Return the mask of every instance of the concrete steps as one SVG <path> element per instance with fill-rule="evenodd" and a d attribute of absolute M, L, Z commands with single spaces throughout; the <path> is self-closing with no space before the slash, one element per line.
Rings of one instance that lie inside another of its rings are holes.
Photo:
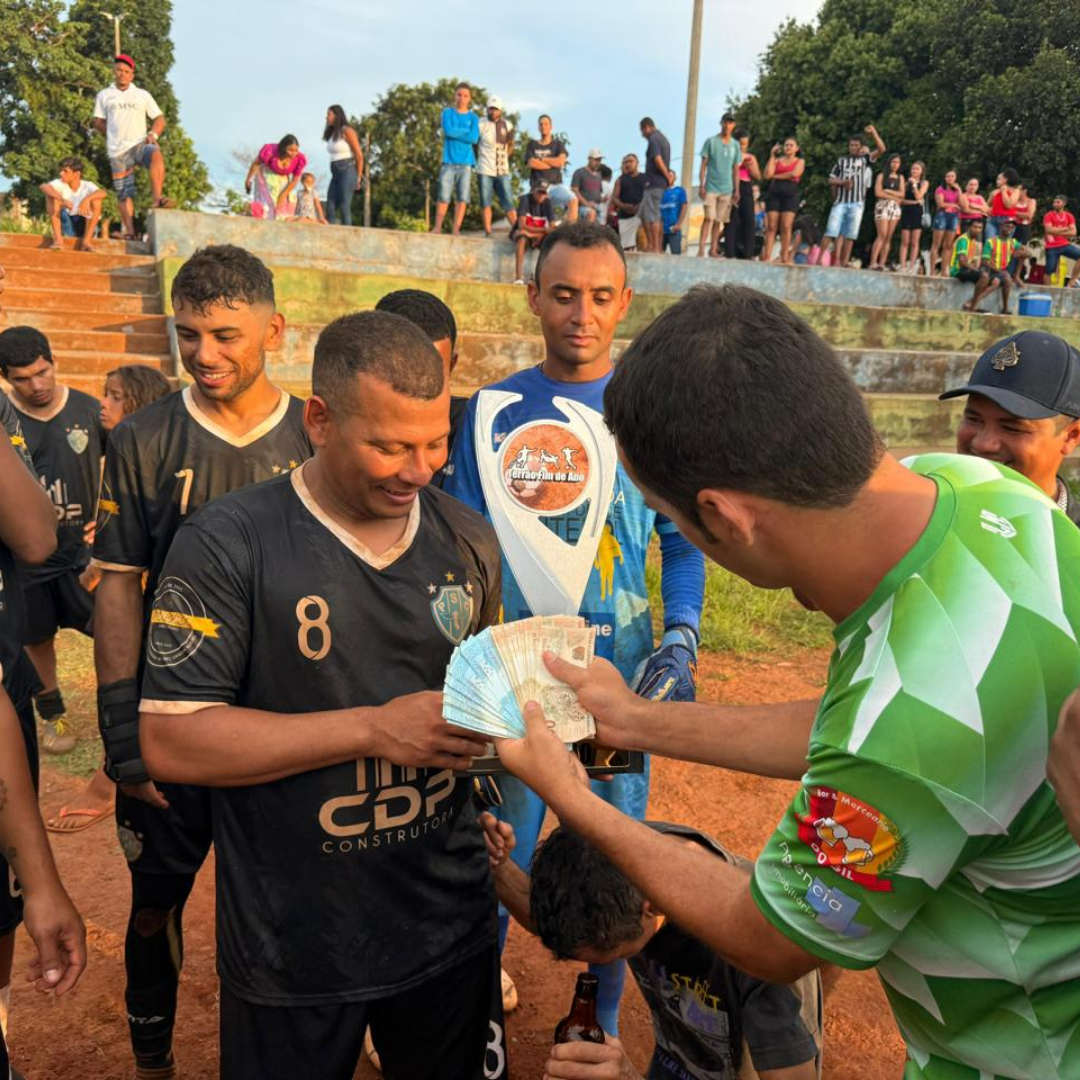
<path fill-rule="evenodd" d="M 2 233 L 0 237 L 0 249 L 40 250 L 47 251 L 52 241 L 51 235 L 24 233 Z M 98 239 L 93 241 L 98 253 L 111 255 L 144 256 L 151 254 L 149 246 L 141 241 L 130 241 Z M 75 252 L 76 238 L 63 238 L 64 252 L 74 252 L 81 257 L 90 258 L 94 253 Z M 60 256 L 62 252 L 56 251 L 54 255 Z"/>
<path fill-rule="evenodd" d="M 172 376 L 174 367 L 155 258 L 141 242 L 95 241 L 97 253 L 74 252 L 74 241 L 66 241 L 63 252 L 47 249 L 48 237 L 0 233 L 0 265 L 5 271 L 0 326 L 31 325 L 48 336 L 63 382 L 99 397 L 105 373 L 124 364 L 143 363 Z"/>
<path fill-rule="evenodd" d="M 159 295 L 159 286 L 155 268 L 150 266 L 66 269 L 60 268 L 43 268 L 9 267 L 5 265 L 5 290 L 53 291 L 71 294 L 98 293 Z"/>
<path fill-rule="evenodd" d="M 70 292 L 54 289 L 32 289 L 6 288 L 1 301 L 4 307 L 43 311 L 66 311 L 78 314 L 85 313 L 98 316 L 105 314 L 162 314 L 162 300 L 156 292 L 152 295 L 133 293 L 90 292 L 86 293 Z"/>

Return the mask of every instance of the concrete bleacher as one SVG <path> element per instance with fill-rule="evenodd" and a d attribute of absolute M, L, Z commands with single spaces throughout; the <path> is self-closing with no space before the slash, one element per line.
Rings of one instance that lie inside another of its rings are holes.
<path fill-rule="evenodd" d="M 1052 315 L 1047 318 L 970 314 L 959 309 L 972 290 L 948 280 L 855 271 L 630 254 L 628 259 L 635 298 L 621 330 L 620 348 L 669 304 L 694 284 L 738 282 L 783 299 L 835 347 L 865 395 L 879 429 L 894 449 L 950 448 L 960 402 L 939 403 L 937 394 L 963 380 L 980 352 L 996 340 L 1025 328 L 1046 329 L 1080 345 L 1080 290 L 1038 289 L 1052 296 Z M 341 314 L 372 307 L 389 290 L 407 287 L 425 288 L 443 298 L 455 313 L 461 334 L 461 359 L 454 377 L 455 391 L 464 394 L 542 359 L 542 340 L 522 287 L 511 285 L 514 254 L 505 240 L 427 235 L 378 230 L 324 228 L 168 211 L 153 214 L 151 248 L 158 261 L 167 313 L 169 285 L 180 265 L 198 246 L 231 241 L 257 253 L 274 271 L 278 302 L 288 326 L 284 347 L 270 362 L 276 378 L 298 394 L 307 392 L 313 344 L 322 325 Z"/>

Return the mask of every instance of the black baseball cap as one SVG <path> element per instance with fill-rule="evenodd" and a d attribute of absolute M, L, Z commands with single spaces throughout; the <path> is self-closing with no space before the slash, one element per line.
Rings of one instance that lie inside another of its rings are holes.
<path fill-rule="evenodd" d="M 737 122 L 735 115 L 730 112 L 726 112 L 721 119 L 721 123 Z"/>
<path fill-rule="evenodd" d="M 994 344 L 980 356 L 966 385 L 939 395 L 942 400 L 970 394 L 980 394 L 1015 416 L 1031 420 L 1046 419 L 1062 414 L 1075 418 L 1080 417 L 1080 352 L 1060 337 L 1047 333 L 1029 330 L 1013 335 Z"/>

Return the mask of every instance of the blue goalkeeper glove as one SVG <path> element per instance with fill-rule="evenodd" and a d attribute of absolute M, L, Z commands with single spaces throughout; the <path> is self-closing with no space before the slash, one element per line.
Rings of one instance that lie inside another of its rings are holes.
<path fill-rule="evenodd" d="M 696 675 L 697 635 L 688 625 L 678 625 L 666 631 L 658 650 L 639 665 L 631 684 L 632 689 L 640 696 L 650 701 L 692 702 L 696 700 Z"/>

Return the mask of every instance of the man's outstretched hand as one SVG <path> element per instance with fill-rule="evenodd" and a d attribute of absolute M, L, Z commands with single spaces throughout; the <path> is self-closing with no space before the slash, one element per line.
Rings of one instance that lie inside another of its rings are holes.
<path fill-rule="evenodd" d="M 537 702 L 527 702 L 524 711 L 526 734 L 522 739 L 495 739 L 496 749 L 502 763 L 513 775 L 522 780 L 549 804 L 556 804 L 558 794 L 579 789 L 589 791 L 588 778 L 584 767 L 559 738 Z"/>
<path fill-rule="evenodd" d="M 642 707 L 646 704 L 627 685 L 616 667 L 604 658 L 596 658 L 586 668 L 546 653 L 543 659 L 550 672 L 574 690 L 582 706 L 595 717 L 597 729 L 597 742 L 614 749 L 632 750 L 645 749 L 637 740 Z"/>

